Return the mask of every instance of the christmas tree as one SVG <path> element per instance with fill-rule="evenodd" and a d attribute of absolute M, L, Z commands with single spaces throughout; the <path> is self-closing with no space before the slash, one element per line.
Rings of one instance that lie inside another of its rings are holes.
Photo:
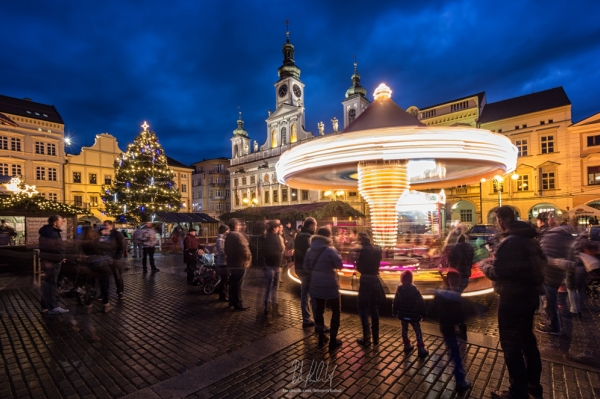
<path fill-rule="evenodd" d="M 152 221 L 156 211 L 179 211 L 181 197 L 174 183 L 175 174 L 167 163 L 167 159 L 155 133 L 148 130 L 149 125 L 145 122 L 142 126 L 144 130 L 135 138 L 133 143 L 128 145 L 127 151 L 115 160 L 115 177 L 111 186 L 104 186 L 103 200 L 106 214 L 121 221 L 130 223 Z"/>

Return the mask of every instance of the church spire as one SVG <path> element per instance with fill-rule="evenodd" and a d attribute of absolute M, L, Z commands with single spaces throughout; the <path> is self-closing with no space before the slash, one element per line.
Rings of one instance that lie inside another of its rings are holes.
<path fill-rule="evenodd" d="M 367 91 L 365 88 L 360 85 L 360 76 L 357 71 L 357 67 L 356 56 L 354 56 L 354 72 L 351 78 L 352 82 L 352 86 L 346 91 L 346 98 L 354 97 L 357 96 L 366 97 Z"/>
<path fill-rule="evenodd" d="M 248 137 L 248 132 L 245 130 L 243 128 L 244 123 L 242 119 L 242 113 L 243 112 L 239 111 L 239 117 L 237 121 L 237 129 L 234 130 L 233 133 L 236 136 L 241 136 Z"/>
<path fill-rule="evenodd" d="M 294 46 L 290 43 L 289 20 L 286 20 L 286 43 L 283 45 L 282 52 L 284 56 L 283 65 L 279 67 L 278 72 L 280 79 L 283 79 L 288 77 L 292 77 L 299 80 L 301 70 L 295 65 L 294 54 Z"/>

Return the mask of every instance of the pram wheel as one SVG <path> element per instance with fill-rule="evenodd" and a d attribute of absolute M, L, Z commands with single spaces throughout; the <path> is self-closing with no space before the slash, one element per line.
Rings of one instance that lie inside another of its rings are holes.
<path fill-rule="evenodd" d="M 204 294 L 210 295 L 211 294 L 215 291 L 215 285 L 211 283 L 208 283 L 204 285 L 203 290 Z"/>

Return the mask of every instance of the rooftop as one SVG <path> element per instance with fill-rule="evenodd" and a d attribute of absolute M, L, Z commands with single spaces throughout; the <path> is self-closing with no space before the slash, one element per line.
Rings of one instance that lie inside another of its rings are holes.
<path fill-rule="evenodd" d="M 481 92 L 474 94 L 455 99 L 447 101 L 437 104 L 421 108 L 419 108 L 419 111 L 422 111 L 438 107 L 440 106 L 462 101 L 469 98 L 477 97 L 478 99 L 478 104 L 481 105 L 483 100 L 485 97 L 485 92 Z"/>
<path fill-rule="evenodd" d="M 48 105 L 34 102 L 29 99 L 21 99 L 0 95 L 0 112 L 15 115 L 56 123 L 64 124 L 63 119 L 53 105 Z"/>
<path fill-rule="evenodd" d="M 170 157 L 165 155 L 167 159 L 167 163 L 169 166 L 176 167 L 184 168 L 193 169 L 193 168 L 178 161 Z"/>

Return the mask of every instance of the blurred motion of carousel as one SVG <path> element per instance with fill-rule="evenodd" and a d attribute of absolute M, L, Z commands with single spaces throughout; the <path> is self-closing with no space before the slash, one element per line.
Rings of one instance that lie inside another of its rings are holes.
<path fill-rule="evenodd" d="M 356 241 L 356 230 L 368 230 L 376 244 L 383 248 L 380 276 L 387 296 L 393 298 L 402 270 L 413 271 L 414 282 L 427 300 L 433 298 L 433 291 L 441 285 L 444 272 L 442 250 L 446 225 L 444 187 L 478 183 L 482 179 L 511 172 L 516 167 L 517 151 L 508 138 L 483 129 L 465 127 L 425 126 L 414 116 L 407 113 L 391 100 L 391 90 L 384 84 L 376 89 L 374 102 L 342 132 L 321 137 L 286 151 L 281 157 L 276 167 L 279 182 L 294 188 L 329 190 L 357 189 L 370 207 L 369 227 L 334 227 L 334 244 L 343 257 L 343 268 L 339 272 L 340 290 L 343 295 L 358 295 L 359 274 L 355 269 L 356 251 L 359 247 Z M 491 282 L 484 277 L 478 266 L 490 257 L 485 242 L 470 241 L 475 251 L 475 258 L 469 283 L 462 296 L 486 295 L 492 292 Z M 293 266 L 287 274 L 299 284 Z"/>

